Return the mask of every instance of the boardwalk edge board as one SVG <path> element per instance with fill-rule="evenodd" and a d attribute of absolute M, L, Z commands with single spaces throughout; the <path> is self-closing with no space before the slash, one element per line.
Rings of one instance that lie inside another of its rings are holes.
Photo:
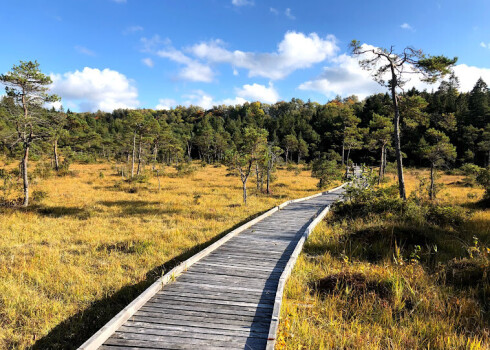
<path fill-rule="evenodd" d="M 275 346 L 277 333 L 280 320 L 280 314 L 284 290 L 285 285 L 299 256 L 306 240 L 314 229 L 322 219 L 326 216 L 332 206 L 328 204 L 309 225 L 305 230 L 302 236 L 298 242 L 287 264 L 282 273 L 278 283 L 271 321 L 269 331 L 266 348 L 266 350 L 274 350 Z M 335 191 L 347 185 L 349 183 L 345 183 L 340 186 L 328 191 L 321 193 L 320 195 Z M 298 199 L 296 202 L 302 201 L 317 196 L 315 195 L 310 197 Z"/>
<path fill-rule="evenodd" d="M 344 187 L 346 184 L 342 185 L 329 191 L 319 193 L 306 197 L 287 201 L 273 208 L 232 231 L 208 247 L 178 265 L 157 280 L 121 311 L 84 343 L 77 350 L 96 350 L 119 328 L 168 283 L 174 280 L 179 275 L 186 271 L 189 267 L 214 251 L 235 236 L 262 220 L 290 204 L 308 200 L 328 193 Z M 269 339 L 267 343 L 267 348 L 273 349 L 278 324 L 279 314 L 285 281 L 289 275 L 300 252 L 305 239 L 322 218 L 325 216 L 329 209 L 328 205 L 308 227 L 300 240 L 287 264 L 285 269 L 281 276 L 276 294 L 276 300 L 274 306 L 274 311 L 268 338 L 271 339 L 272 348 L 270 348 Z"/>

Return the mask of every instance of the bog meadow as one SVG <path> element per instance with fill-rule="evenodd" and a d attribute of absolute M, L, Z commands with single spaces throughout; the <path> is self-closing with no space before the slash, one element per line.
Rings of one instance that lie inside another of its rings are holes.
<path fill-rule="evenodd" d="M 328 190 L 349 181 L 355 165 L 361 167 L 366 187 L 347 186 L 344 201 L 336 203 L 307 240 L 285 288 L 275 349 L 490 349 L 490 95 L 488 74 L 475 76 L 469 88 L 457 55 L 385 41 L 385 48 L 352 41 L 342 47 L 359 81 L 365 78 L 366 90 L 335 88 L 336 79 L 349 79 L 349 75 L 330 78 L 329 91 L 319 103 L 316 93 L 309 98 L 305 82 L 299 96 L 281 100 L 273 85 L 248 84 L 236 92 L 244 98 L 216 101 L 195 90 L 186 102 L 163 98 L 155 108 L 118 101 L 132 83 L 124 78 L 115 90 L 105 95 L 109 82 L 101 90 L 96 81 L 85 81 L 88 75 L 119 77 L 114 71 L 88 68 L 61 76 L 44 69 L 46 58 L 35 50 L 24 56 L 14 49 L 15 58 L 2 65 L 0 104 L 0 349 L 76 349 L 163 274 L 239 226 L 283 202 Z M 244 52 L 240 60 L 219 39 L 181 52 L 161 38 L 141 38 L 144 55 L 153 54 L 185 65 L 180 78 L 194 69 L 207 73 L 200 59 L 249 71 L 249 77 L 262 76 L 274 81 L 313 64 L 297 63 L 305 53 L 327 44 L 341 47 L 332 37 L 288 31 L 276 52 L 263 54 Z M 260 5 L 245 1 L 233 1 L 230 5 L 243 11 Z M 93 60 L 99 55 L 79 46 L 76 50 Z M 126 27 L 124 37 L 143 31 L 143 27 Z M 155 58 L 144 57 L 143 63 L 152 70 Z M 113 1 L 111 6 L 129 6 L 130 1 Z M 281 16 L 280 10 L 270 7 L 270 15 Z M 283 15 L 291 20 L 292 10 L 288 8 Z M 218 51 L 222 58 L 211 58 Z"/>

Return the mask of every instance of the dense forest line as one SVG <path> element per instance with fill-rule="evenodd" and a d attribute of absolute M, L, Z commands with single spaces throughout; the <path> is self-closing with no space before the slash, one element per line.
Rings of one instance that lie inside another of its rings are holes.
<path fill-rule="evenodd" d="M 115 161 L 126 165 L 119 168 L 120 173 L 131 180 L 140 175 L 145 165 L 172 164 L 183 167 L 191 160 L 198 159 L 205 163 L 225 163 L 239 174 L 243 185 L 244 203 L 247 199 L 246 184 L 252 172 L 256 175 L 258 189 L 262 190 L 265 181 L 269 194 L 269 186 L 276 164 L 282 160 L 288 163 L 312 162 L 312 176 L 319 177 L 319 187 L 325 186 L 340 173 L 337 164 L 348 165 L 353 162 L 379 166 L 379 179 L 382 180 L 388 161 L 397 160 L 401 198 L 406 198 L 400 157 L 404 158 L 404 164 L 411 166 L 431 166 L 430 198 L 435 196 L 435 169 L 473 163 L 479 166 L 488 166 L 490 162 L 490 93 L 487 84 L 480 78 L 469 93 L 458 92 L 458 80 L 453 76 L 441 82 L 437 90 L 430 92 L 413 89 L 400 93 L 385 94 L 372 95 L 361 101 L 355 96 L 344 98 L 338 97 L 323 105 L 318 103 L 293 98 L 290 102 L 279 102 L 271 105 L 256 102 L 233 106 L 216 106 L 208 110 L 193 106 L 179 106 L 170 110 L 140 109 L 136 110 L 120 109 L 111 112 L 81 113 L 45 108 L 46 104 L 59 101 L 59 97 L 48 93 L 51 79 L 40 71 L 38 62 L 22 62 L 8 74 L 1 76 L 7 93 L 0 102 L 0 151 L 8 158 L 21 159 L 19 175 L 24 179 L 24 205 L 28 205 L 29 189 L 28 159 L 51 158 L 55 171 L 67 171 L 71 162 Z M 345 166 L 345 177 L 349 167 Z"/>
<path fill-rule="evenodd" d="M 388 161 L 392 156 L 390 132 L 392 115 L 392 103 L 389 94 L 375 94 L 360 102 L 355 95 L 344 99 L 339 97 L 325 104 L 295 99 L 270 105 L 257 102 L 234 106 L 217 106 L 209 110 L 194 106 L 185 107 L 179 106 L 169 110 L 142 109 L 138 110 L 117 109 L 112 112 L 79 113 L 50 110 L 37 111 L 38 117 L 47 121 L 38 126 L 41 141 L 33 145 L 31 156 L 35 159 L 45 155 L 67 158 L 84 162 L 94 162 L 102 159 L 128 161 L 136 144 L 137 159 L 145 163 L 155 161 L 169 164 L 190 159 L 198 159 L 208 163 L 224 161 L 227 150 L 233 149 L 241 142 L 245 128 L 266 129 L 268 142 L 282 149 L 282 157 L 293 162 L 310 161 L 324 153 L 340 161 L 350 159 L 372 165 L 377 165 L 384 144 Z M 429 141 L 431 129 L 442 132 L 449 138 L 448 142 L 456 147 L 457 155 L 448 165 L 458 166 L 470 162 L 482 166 L 488 165 L 490 157 L 490 94 L 487 84 L 480 79 L 470 93 L 460 93 L 456 81 L 441 83 L 438 89 L 433 92 L 410 90 L 401 98 L 402 149 L 405 154 L 405 164 L 413 166 L 426 166 L 431 165 L 421 150 Z M 9 97 L 3 97 L 0 104 L 0 150 L 4 155 L 17 159 L 23 145 L 15 142 L 17 135 L 15 120 L 9 116 L 12 109 L 17 108 Z"/>

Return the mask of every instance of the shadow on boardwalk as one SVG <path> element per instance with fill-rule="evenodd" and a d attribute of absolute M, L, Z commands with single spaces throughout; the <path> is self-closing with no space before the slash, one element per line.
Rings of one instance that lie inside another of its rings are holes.
<path fill-rule="evenodd" d="M 273 310 L 264 312 L 258 307 L 252 322 L 251 330 L 251 334 L 248 338 L 245 345 L 245 350 L 265 349 L 267 344 L 268 334 L 272 317 Z M 313 219 L 312 218 L 301 227 L 296 236 L 289 244 L 282 255 L 278 260 L 274 269 L 278 269 L 283 270 L 303 233 Z M 263 305 L 270 303 L 270 298 L 274 299 L 277 289 L 281 273 L 278 275 L 272 274 L 267 278 L 262 295 L 258 303 Z M 274 305 L 274 301 L 272 301 L 272 305 Z"/>
<path fill-rule="evenodd" d="M 94 302 L 86 309 L 70 317 L 55 327 L 45 336 L 39 340 L 33 345 L 32 349 L 38 350 L 53 349 L 76 349 L 81 345 L 147 288 L 161 276 L 163 271 L 168 271 L 177 265 L 221 238 L 228 233 L 265 212 L 265 211 L 253 215 L 247 218 L 205 243 L 194 246 L 186 252 L 147 272 L 145 280 L 137 284 L 126 286 L 110 296 Z"/>

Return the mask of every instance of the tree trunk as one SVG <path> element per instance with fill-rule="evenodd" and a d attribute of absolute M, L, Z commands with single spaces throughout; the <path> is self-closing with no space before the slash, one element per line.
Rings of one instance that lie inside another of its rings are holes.
<path fill-rule="evenodd" d="M 140 137 L 138 153 L 138 162 L 137 171 L 137 175 L 140 175 L 141 167 L 141 160 L 142 146 L 141 135 Z"/>
<path fill-rule="evenodd" d="M 344 166 L 345 152 L 345 145 L 343 140 L 342 145 L 342 149 L 341 154 L 342 152 L 342 158 L 341 165 Z"/>
<path fill-rule="evenodd" d="M 256 187 L 259 192 L 260 189 L 260 178 L 259 174 L 260 175 L 258 163 L 256 163 L 256 178 L 257 184 L 256 182 Z"/>
<path fill-rule="evenodd" d="M 434 164 L 431 164 L 430 181 L 430 183 L 429 196 L 431 200 L 435 199 L 434 182 Z"/>
<path fill-rule="evenodd" d="M 385 149 L 384 144 L 381 149 L 381 156 L 380 167 L 379 172 L 378 185 L 380 184 L 383 177 L 383 174 L 384 158 Z"/>
<path fill-rule="evenodd" d="M 387 159 L 387 152 L 388 154 L 387 149 L 385 145 L 384 157 L 383 164 L 383 173 L 382 171 L 383 177 L 384 177 L 386 173 Z"/>
<path fill-rule="evenodd" d="M 345 178 L 349 177 L 348 176 L 349 159 L 350 155 L 350 149 L 351 151 L 350 146 L 348 149 L 346 162 L 345 165 L 346 169 L 345 174 Z"/>
<path fill-rule="evenodd" d="M 154 172 L 156 164 L 157 163 L 157 159 L 158 149 L 156 145 L 154 146 L 154 150 L 153 152 L 154 154 L 153 165 L 152 169 Z"/>
<path fill-rule="evenodd" d="M 270 168 L 268 165 L 267 169 L 267 173 L 266 186 L 266 192 L 269 196 L 270 192 Z"/>
<path fill-rule="evenodd" d="M 286 165 L 288 161 L 289 148 L 286 147 L 286 153 L 285 155 Z"/>
<path fill-rule="evenodd" d="M 246 188 L 247 177 L 243 182 L 243 199 L 245 206 L 247 203 L 247 186 Z"/>
<path fill-rule="evenodd" d="M 55 170 L 58 172 L 59 170 L 59 160 L 57 150 L 57 139 L 54 140 L 53 149 Z"/>
<path fill-rule="evenodd" d="M 132 156 L 131 173 L 131 179 L 133 179 L 134 175 L 134 169 L 135 157 L 136 139 L 136 133 L 134 133 L 133 138 L 133 143 Z"/>
<path fill-rule="evenodd" d="M 29 203 L 29 190 L 28 169 L 28 162 L 29 150 L 29 146 L 28 144 L 24 144 L 24 154 L 22 162 L 22 170 L 23 182 L 24 196 L 23 207 L 27 207 Z"/>
<path fill-rule="evenodd" d="M 395 155 L 397 163 L 397 168 L 399 187 L 399 194 L 401 199 L 406 200 L 406 195 L 404 178 L 403 171 L 403 162 L 401 149 L 400 132 L 400 114 L 399 110 L 398 97 L 396 93 L 397 78 L 395 72 L 394 67 L 395 66 L 391 65 L 392 78 L 391 85 L 392 100 L 394 109 L 394 133 Z"/>

